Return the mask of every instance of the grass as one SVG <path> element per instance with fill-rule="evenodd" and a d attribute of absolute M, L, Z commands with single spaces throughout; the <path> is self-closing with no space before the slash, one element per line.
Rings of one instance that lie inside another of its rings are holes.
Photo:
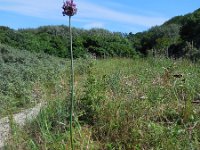
<path fill-rule="evenodd" d="M 168 150 L 175 149 L 199 149 L 200 145 L 200 113 L 198 100 L 200 99 L 200 84 L 200 69 L 197 64 L 193 64 L 186 60 L 156 59 L 149 58 L 143 59 L 121 59 L 111 59 L 91 61 L 89 60 L 77 60 L 75 63 L 75 79 L 76 99 L 75 108 L 74 135 L 75 149 L 98 149 L 117 150 L 164 149 Z M 15 134 L 8 142 L 7 149 L 32 149 L 36 150 L 57 149 L 61 150 L 70 149 L 69 134 L 69 96 L 64 91 L 69 91 L 65 79 L 67 74 L 61 74 L 57 86 L 65 88 L 63 92 L 57 92 L 55 84 L 46 95 L 49 101 L 47 107 L 43 109 L 37 119 L 27 124 L 23 129 L 17 128 Z"/>
<path fill-rule="evenodd" d="M 20 111 L 20 110 L 34 105 L 44 98 L 42 97 L 46 91 L 46 89 L 50 89 L 50 86 L 54 86 L 60 77 L 60 73 L 66 71 L 66 62 L 62 59 L 50 56 L 46 54 L 33 53 L 27 52 L 29 51 L 15 49 L 11 47 L 4 45 L 0 45 L 0 107 L 0 117 L 10 114 Z"/>

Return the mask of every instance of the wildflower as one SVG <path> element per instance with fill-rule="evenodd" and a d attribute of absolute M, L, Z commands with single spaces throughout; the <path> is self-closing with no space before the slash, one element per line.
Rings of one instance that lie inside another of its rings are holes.
<path fill-rule="evenodd" d="M 77 12 L 76 4 L 72 1 L 74 0 L 66 0 L 68 1 L 64 2 L 62 9 L 63 7 L 63 13 L 62 11 L 63 16 L 67 15 L 68 16 L 72 16 L 76 14 Z"/>
<path fill-rule="evenodd" d="M 72 1 L 74 0 L 66 0 L 68 1 L 64 2 L 62 9 L 63 9 L 63 12 L 62 13 L 64 17 L 65 15 L 69 16 L 69 25 L 70 41 L 70 45 L 71 61 L 71 79 L 70 83 L 71 91 L 70 104 L 71 102 L 70 107 L 70 137 L 71 145 L 71 149 L 74 150 L 73 135 L 73 127 L 72 125 L 74 113 L 73 114 L 74 106 L 74 73 L 73 56 L 73 52 L 72 48 L 73 50 L 72 43 L 72 37 L 71 20 L 71 16 L 75 15 L 77 12 L 76 4 Z"/>

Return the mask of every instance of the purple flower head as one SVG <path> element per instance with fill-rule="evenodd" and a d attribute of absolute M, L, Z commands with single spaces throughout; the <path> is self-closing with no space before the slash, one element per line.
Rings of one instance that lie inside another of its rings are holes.
<path fill-rule="evenodd" d="M 68 16 L 72 16 L 76 14 L 77 12 L 76 4 L 72 1 L 74 0 L 66 0 L 68 1 L 64 2 L 62 9 L 63 9 L 63 13 L 62 11 L 63 16 L 67 15 Z"/>

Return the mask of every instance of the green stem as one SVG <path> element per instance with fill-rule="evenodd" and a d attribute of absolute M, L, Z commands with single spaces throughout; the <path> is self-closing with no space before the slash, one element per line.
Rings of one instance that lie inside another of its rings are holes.
<path fill-rule="evenodd" d="M 70 103 L 70 137 L 71 145 L 71 149 L 74 150 L 73 135 L 73 125 L 72 127 L 73 119 L 73 113 L 74 103 L 73 105 L 74 101 L 74 72 L 73 57 L 72 42 L 72 36 L 71 21 L 71 16 L 69 16 L 69 24 L 70 40 L 70 45 L 71 61 L 71 79 L 70 84 L 71 90 L 70 94 L 71 92 Z"/>

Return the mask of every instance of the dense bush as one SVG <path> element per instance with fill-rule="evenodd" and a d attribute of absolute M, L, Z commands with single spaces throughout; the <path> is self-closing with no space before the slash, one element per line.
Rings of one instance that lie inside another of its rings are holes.
<path fill-rule="evenodd" d="M 192 13 L 187 14 L 183 16 L 178 16 L 171 19 L 166 22 L 162 25 L 153 27 L 146 31 L 134 34 L 130 33 L 129 32 L 128 38 L 131 42 L 132 43 L 134 48 L 141 53 L 146 56 L 150 55 L 157 56 L 173 57 L 174 58 L 185 57 L 186 54 L 184 49 L 188 42 L 192 43 L 196 50 L 199 51 L 200 45 L 200 39 L 199 37 L 200 29 L 199 25 L 200 21 L 199 15 L 200 13 L 200 9 L 198 9 Z M 186 58 L 192 59 L 195 57 L 196 60 L 199 59 L 196 53 L 200 53 L 196 51 L 193 57 L 188 57 Z M 194 53 L 192 49 L 191 48 L 189 53 Z"/>
<path fill-rule="evenodd" d="M 89 54 L 99 58 L 116 57 L 136 57 L 136 50 L 138 54 L 142 54 L 145 56 L 151 55 L 155 56 L 176 57 L 185 57 L 184 46 L 179 45 L 186 45 L 187 42 L 193 43 L 194 47 L 199 51 L 200 45 L 199 31 L 200 31 L 199 25 L 200 21 L 199 17 L 200 9 L 198 9 L 192 13 L 187 14 L 183 16 L 178 16 L 171 19 L 167 21 L 162 25 L 153 27 L 146 31 L 133 34 L 134 33 L 125 34 L 118 32 L 111 32 L 107 30 L 101 29 L 95 29 L 88 30 L 73 28 L 73 34 L 74 56 L 75 58 L 84 57 Z M 29 51 L 38 52 L 44 52 L 51 55 L 62 57 L 69 57 L 69 31 L 67 26 L 62 25 L 60 26 L 44 26 L 34 29 L 24 29 L 14 30 L 4 26 L 0 26 L 0 43 L 6 44 L 14 47 L 20 49 L 25 49 Z M 197 57 L 195 53 L 195 60 Z"/>
<path fill-rule="evenodd" d="M 14 47 L 20 49 L 25 49 L 29 51 L 36 52 L 44 52 L 51 55 L 62 57 L 69 57 L 69 34 L 68 27 L 64 26 L 45 26 L 34 29 L 26 29 L 14 30 L 7 27 L 0 26 L 0 42 Z M 85 30 L 81 29 L 73 28 L 73 33 L 74 55 L 75 58 L 84 57 L 89 54 L 95 55 L 97 57 L 101 58 L 117 56 L 122 57 L 131 57 L 136 54 L 130 43 L 125 36 L 121 33 L 110 32 L 106 30 L 102 29 L 97 29 Z"/>

